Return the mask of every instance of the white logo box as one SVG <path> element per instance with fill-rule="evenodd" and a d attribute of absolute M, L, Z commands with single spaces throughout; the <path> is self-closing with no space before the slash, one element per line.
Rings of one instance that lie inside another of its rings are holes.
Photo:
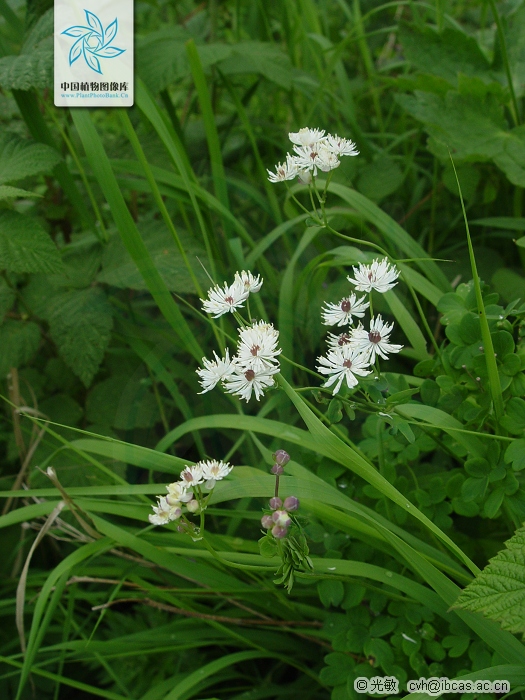
<path fill-rule="evenodd" d="M 54 7 L 54 105 L 61 107 L 129 107 L 133 105 L 133 0 L 55 0 Z"/>

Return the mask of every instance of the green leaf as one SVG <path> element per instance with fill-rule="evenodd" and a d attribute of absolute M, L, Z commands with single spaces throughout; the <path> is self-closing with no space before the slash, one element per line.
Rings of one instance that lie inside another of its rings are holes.
<path fill-rule="evenodd" d="M 481 573 L 462 591 L 453 607 L 481 613 L 486 617 L 500 623 L 503 629 L 515 633 L 525 632 L 525 528 L 521 527 L 505 545 L 505 549 L 501 550 L 489 563 Z"/>
<path fill-rule="evenodd" d="M 101 288 L 92 287 L 84 290 L 75 290 L 59 294 L 52 300 L 49 318 L 51 336 L 56 344 L 63 359 L 85 385 L 89 386 L 103 359 L 105 351 L 110 339 L 113 325 L 112 310 Z"/>
<path fill-rule="evenodd" d="M 261 555 L 266 558 L 271 558 L 277 555 L 277 542 L 273 536 L 268 536 L 266 535 L 258 540 L 259 551 Z"/>
<path fill-rule="evenodd" d="M 165 282 L 168 289 L 183 294 L 194 291 L 193 281 L 184 261 L 173 240 L 163 223 L 153 220 L 138 225 L 143 242 L 151 257 L 153 263 Z M 148 290 L 148 284 L 136 265 L 119 235 L 113 235 L 104 250 L 102 260 L 102 270 L 97 277 L 98 281 L 123 289 Z M 195 276 L 204 287 L 209 284 L 209 280 L 197 260 L 197 256 L 201 258 L 205 255 L 203 248 L 188 236 L 180 236 Z"/>
<path fill-rule="evenodd" d="M 511 463 L 514 470 L 519 471 L 525 468 L 525 439 L 520 439 L 512 442 L 505 451 L 504 459 L 507 464 Z"/>
<path fill-rule="evenodd" d="M 39 19 L 31 30 L 22 48 L 20 55 L 16 56 L 6 56 L 0 59 L 0 86 L 5 90 L 20 90 L 27 91 L 33 88 L 42 88 L 51 87 L 53 83 L 53 10 L 49 9 Z"/>
<path fill-rule="evenodd" d="M 60 154 L 54 149 L 47 145 L 23 139 L 13 134 L 6 135 L 0 139 L 0 184 L 11 182 L 30 176 L 45 172 L 51 172 L 61 159 Z"/>
<path fill-rule="evenodd" d="M 336 686 L 345 683 L 355 664 L 354 660 L 349 655 L 339 652 L 334 652 L 325 656 L 324 660 L 327 665 L 320 671 L 320 680 L 330 686 Z"/>
<path fill-rule="evenodd" d="M 11 367 L 19 367 L 27 363 L 36 352 L 40 341 L 40 329 L 36 323 L 7 319 L 0 327 L 0 348 L 2 349 L 0 353 L 0 376 L 5 376 L 9 371 Z"/>
<path fill-rule="evenodd" d="M 0 211 L 0 269 L 6 269 L 15 272 L 40 272 L 53 273 L 62 271 L 62 262 L 58 251 L 54 243 L 38 221 L 31 217 L 12 211 Z"/>
<path fill-rule="evenodd" d="M 149 387 L 143 380 L 123 374 L 117 373 L 94 386 L 88 396 L 86 404 L 86 417 L 95 425 L 107 425 L 124 430 L 131 430 L 135 428 L 150 428 L 160 420 L 159 409 L 153 393 Z"/>
<path fill-rule="evenodd" d="M 500 103 L 493 95 L 478 96 L 469 94 L 463 94 L 450 90 L 444 98 L 433 94 L 417 91 L 414 96 L 400 95 L 395 99 L 413 116 L 424 123 L 427 131 L 432 138 L 429 144 L 435 155 L 444 159 L 447 155 L 447 149 L 452 152 L 456 161 L 467 160 L 481 162 L 492 160 L 498 167 L 504 171 L 511 183 L 521 186 L 525 186 L 525 130 L 523 126 L 508 130 Z"/>
<path fill-rule="evenodd" d="M 5 315 L 11 308 L 15 299 L 15 291 L 10 287 L 7 284 L 3 278 L 0 278 L 0 325 L 3 323 Z"/>
<path fill-rule="evenodd" d="M 391 159 L 387 157 L 381 157 L 374 161 L 364 166 L 358 180 L 358 188 L 361 193 L 373 201 L 378 202 L 394 192 L 400 187 L 404 179 L 404 175 L 400 167 Z"/>
<path fill-rule="evenodd" d="M 501 420 L 501 425 L 514 435 L 521 435 L 525 428 L 525 401 L 521 398 L 517 397 L 513 397 L 506 404 L 505 414 Z"/>
<path fill-rule="evenodd" d="M 19 188 L 6 185 L 0 185 L 0 200 L 12 199 L 14 198 L 41 197 L 42 195 Z"/>
<path fill-rule="evenodd" d="M 432 74 L 441 77 L 456 86 L 458 73 L 463 73 L 469 76 L 478 76 L 486 80 L 489 64 L 475 40 L 459 29 L 447 27 L 440 33 L 430 27 L 420 27 L 403 25 L 400 30 L 400 38 L 406 57 L 420 72 Z"/>
<path fill-rule="evenodd" d="M 340 605 L 344 597 L 344 589 L 343 584 L 340 580 L 324 579 L 318 583 L 317 588 L 320 599 L 324 607 L 328 608 L 332 606 L 336 607 Z"/>

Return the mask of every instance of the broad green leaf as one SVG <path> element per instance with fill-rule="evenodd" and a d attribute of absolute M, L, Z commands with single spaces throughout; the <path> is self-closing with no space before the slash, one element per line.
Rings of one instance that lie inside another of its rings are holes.
<path fill-rule="evenodd" d="M 38 221 L 32 217 L 13 211 L 0 211 L 0 268 L 15 272 L 40 272 L 53 273 L 62 271 L 62 262 L 58 251 L 54 243 Z"/>
<path fill-rule="evenodd" d="M 19 198 L 36 197 L 38 198 L 42 196 L 36 193 L 15 187 L 6 185 L 0 185 L 0 200 Z"/>
<path fill-rule="evenodd" d="M 14 134 L 3 136 L 0 140 L 0 184 L 13 182 L 23 178 L 45 172 L 51 172 L 61 159 L 60 154 L 54 149 L 47 145 L 20 138 Z"/>
<path fill-rule="evenodd" d="M 45 89 L 53 85 L 53 58 L 52 37 L 50 39 L 41 43 L 33 52 L 16 56 L 7 56 L 0 59 L 0 86 L 5 90 L 20 90 L 27 91 L 33 88 Z"/>
<path fill-rule="evenodd" d="M 424 123 L 427 131 L 434 141 L 441 145 L 436 149 L 432 147 L 438 157 L 446 157 L 449 150 L 453 153 L 455 161 L 462 161 L 466 160 L 482 162 L 491 160 L 504 171 L 511 183 L 521 186 L 525 186 L 525 130 L 523 126 L 508 130 L 500 103 L 492 95 L 478 96 L 449 91 L 445 98 L 429 93 L 416 91 L 415 96 L 399 95 L 395 99 L 413 116 Z"/>
<path fill-rule="evenodd" d="M 94 425 L 107 425 L 123 430 L 132 430 L 136 428 L 150 428 L 160 421 L 160 416 L 157 402 L 151 388 L 144 382 L 144 378 L 134 377 L 121 373 L 116 373 L 110 377 L 95 385 L 89 393 L 86 403 L 86 416 Z"/>
<path fill-rule="evenodd" d="M 164 280 L 168 289 L 181 294 L 186 294 L 195 289 L 192 280 L 184 261 L 173 240 L 163 223 L 158 221 L 149 221 L 138 225 L 144 245 L 148 251 L 157 270 Z M 102 260 L 102 269 L 97 277 L 98 281 L 123 289 L 148 290 L 148 285 L 119 236 L 113 235 L 104 250 Z M 202 258 L 205 254 L 203 248 L 196 243 L 194 239 L 180 234 L 190 264 L 194 274 L 205 288 L 210 282 L 207 277 L 196 257 Z"/>
<path fill-rule="evenodd" d="M 404 175 L 399 165 L 390 158 L 386 157 L 381 157 L 376 160 L 364 166 L 360 173 L 357 185 L 360 192 L 369 199 L 375 202 L 379 202 L 383 199 L 397 190 L 402 184 L 404 179 Z"/>
<path fill-rule="evenodd" d="M 86 386 L 89 386 L 103 359 L 105 351 L 110 339 L 113 325 L 112 310 L 101 288 L 91 287 L 87 289 L 66 292 L 56 295 L 52 301 L 49 317 L 51 335 L 65 361 Z"/>
<path fill-rule="evenodd" d="M 40 341 L 40 330 L 37 323 L 8 319 L 0 326 L 0 376 L 4 376 L 9 372 L 11 367 L 20 367 L 28 362 L 37 351 Z"/>
<path fill-rule="evenodd" d="M 486 617 L 500 623 L 503 629 L 516 633 L 525 633 L 525 527 L 518 529 L 512 538 L 505 543 L 505 548 L 489 561 L 484 570 L 461 592 L 453 607 L 483 614 Z"/>
<path fill-rule="evenodd" d="M 475 39 L 459 29 L 446 27 L 443 31 L 439 32 L 428 26 L 422 27 L 402 25 L 399 35 L 407 60 L 412 63 L 419 71 L 439 76 L 456 86 L 458 73 L 463 73 L 469 76 L 478 76 L 486 80 L 490 66 Z"/>

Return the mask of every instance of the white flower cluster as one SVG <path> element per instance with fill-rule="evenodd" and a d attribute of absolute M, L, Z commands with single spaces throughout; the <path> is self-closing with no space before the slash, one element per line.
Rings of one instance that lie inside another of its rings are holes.
<path fill-rule="evenodd" d="M 353 293 L 336 304 L 326 302 L 322 312 L 323 324 L 333 326 L 343 326 L 348 324 L 348 329 L 337 335 L 328 333 L 329 350 L 325 356 L 320 356 L 318 370 L 322 375 L 329 375 L 324 387 L 333 386 L 333 396 L 339 391 L 344 380 L 350 389 L 358 384 L 358 376 L 366 376 L 371 373 L 370 366 L 374 364 L 377 357 L 388 359 L 388 353 L 398 353 L 403 346 L 390 343 L 389 338 L 394 324 L 386 324 L 380 315 L 371 318 L 369 331 L 365 329 L 360 321 L 355 329 L 350 326 L 354 317 L 363 318 L 370 302 L 365 301 L 365 297 L 358 298 Z M 357 290 L 370 293 L 374 290 L 383 293 L 393 288 L 399 275 L 397 268 L 389 263 L 387 259 L 373 261 L 370 265 L 362 264 L 353 268 L 354 278 L 347 277 Z"/>
<path fill-rule="evenodd" d="M 204 393 L 208 392 L 220 382 L 227 392 L 240 397 L 248 402 L 254 392 L 257 401 L 263 394 L 265 389 L 273 385 L 274 381 L 273 375 L 279 372 L 279 366 L 278 355 L 282 352 L 278 345 L 279 332 L 271 324 L 261 321 L 254 321 L 252 325 L 239 328 L 239 337 L 237 353 L 231 360 L 227 348 L 223 358 L 219 358 L 214 351 L 215 360 L 202 359 L 204 367 L 196 370 Z"/>
<path fill-rule="evenodd" d="M 197 513 L 203 506 L 201 495 L 201 487 L 209 491 L 213 489 L 216 483 L 226 477 L 233 468 L 230 464 L 215 460 L 200 461 L 193 466 L 186 467 L 181 473 L 180 480 L 167 485 L 167 496 L 157 496 L 157 506 L 152 506 L 154 513 L 149 515 L 149 522 L 155 525 L 164 525 L 181 517 L 183 505 L 189 513 Z M 197 499 L 194 493 L 194 489 L 198 490 Z"/>
<path fill-rule="evenodd" d="M 351 140 L 329 134 L 325 135 L 325 130 L 303 128 L 296 132 L 289 133 L 289 138 L 293 145 L 294 155 L 287 153 L 285 162 L 276 164 L 275 173 L 268 170 L 270 182 L 274 183 L 297 178 L 304 184 L 310 184 L 312 177 L 317 176 L 317 171 L 328 172 L 340 166 L 340 156 L 357 156 L 359 152 Z"/>
<path fill-rule="evenodd" d="M 238 308 L 242 308 L 250 293 L 257 293 L 261 288 L 263 281 L 259 276 L 255 277 L 250 271 L 236 272 L 233 284 L 228 285 L 225 281 L 223 287 L 216 285 L 208 290 L 208 300 L 201 300 L 203 303 L 203 309 L 213 317 L 217 318 L 226 313 L 233 312 Z"/>

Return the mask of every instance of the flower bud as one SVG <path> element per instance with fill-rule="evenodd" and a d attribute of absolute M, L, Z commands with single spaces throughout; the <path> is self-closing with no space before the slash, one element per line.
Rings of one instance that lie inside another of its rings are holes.
<path fill-rule="evenodd" d="M 294 496 L 290 496 L 285 499 L 284 504 L 284 509 L 289 512 L 296 511 L 299 507 L 300 503 L 298 498 Z"/>
<path fill-rule="evenodd" d="M 275 461 L 278 465 L 283 466 L 287 464 L 290 459 L 289 455 L 285 450 L 279 449 L 272 456 Z"/>
<path fill-rule="evenodd" d="M 272 534 L 273 534 L 275 538 L 280 539 L 286 537 L 287 533 L 287 529 L 286 527 L 282 527 L 278 525 L 275 525 L 272 529 Z"/>
<path fill-rule="evenodd" d="M 291 520 L 288 514 L 285 510 L 277 510 L 273 512 L 272 517 L 273 522 L 281 527 L 286 528 L 291 524 Z"/>
<path fill-rule="evenodd" d="M 277 510 L 281 508 L 283 504 L 281 498 L 277 497 L 273 497 L 269 502 L 269 505 L 272 510 Z"/>
<path fill-rule="evenodd" d="M 271 473 L 277 476 L 283 475 L 284 471 L 284 470 L 282 466 L 278 464 L 274 464 L 271 469 Z"/>
<path fill-rule="evenodd" d="M 274 523 L 271 516 L 269 515 L 265 515 L 261 518 L 261 522 L 262 526 L 266 529 L 269 529 L 273 527 Z"/>
<path fill-rule="evenodd" d="M 199 510 L 200 506 L 199 502 L 195 499 L 193 499 L 186 503 L 187 510 L 191 513 L 195 513 Z"/>

